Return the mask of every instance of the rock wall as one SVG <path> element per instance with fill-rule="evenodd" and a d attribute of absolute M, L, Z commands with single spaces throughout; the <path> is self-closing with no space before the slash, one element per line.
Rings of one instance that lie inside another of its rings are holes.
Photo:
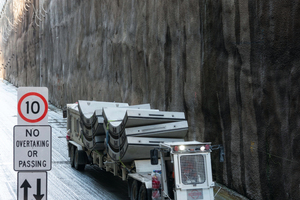
<path fill-rule="evenodd" d="M 148 103 L 161 110 L 184 111 L 188 120 L 190 129 L 187 139 L 203 141 L 210 141 L 214 144 L 223 144 L 225 148 L 225 162 L 220 164 L 218 152 L 213 152 L 213 161 L 214 179 L 251 199 L 298 199 L 300 194 L 300 147 L 300 119 L 299 115 L 300 57 L 300 2 L 293 0 L 276 1 L 272 0 L 224 0 L 220 1 L 214 0 L 169 0 L 165 1 L 157 0 L 88 0 L 32 0 L 28 6 L 21 1 L 8 0 L 1 16 L 0 57 L 0 75 L 17 86 L 45 86 L 49 88 L 49 99 L 53 104 L 62 107 L 67 103 L 74 102 L 80 99 L 91 100 L 125 102 L 131 104 Z M 23 8 L 16 6 L 23 3 Z M 7 17 L 15 28 L 8 22 Z"/>

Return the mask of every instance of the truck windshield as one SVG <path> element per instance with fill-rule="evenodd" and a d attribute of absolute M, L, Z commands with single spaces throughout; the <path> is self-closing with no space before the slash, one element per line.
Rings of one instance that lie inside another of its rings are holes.
<path fill-rule="evenodd" d="M 203 155 L 183 155 L 180 157 L 181 175 L 181 179 L 183 184 L 187 185 L 192 184 L 192 185 L 197 184 L 201 184 L 205 182 L 206 181 L 205 170 L 204 159 Z"/>

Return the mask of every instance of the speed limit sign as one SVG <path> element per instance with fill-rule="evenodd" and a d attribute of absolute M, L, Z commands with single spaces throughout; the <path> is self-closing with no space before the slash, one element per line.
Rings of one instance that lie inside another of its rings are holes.
<path fill-rule="evenodd" d="M 18 116 L 18 125 L 27 125 L 31 124 L 40 125 L 48 125 L 48 88 L 44 87 L 22 87 L 18 88 L 18 102 L 17 106 Z"/>

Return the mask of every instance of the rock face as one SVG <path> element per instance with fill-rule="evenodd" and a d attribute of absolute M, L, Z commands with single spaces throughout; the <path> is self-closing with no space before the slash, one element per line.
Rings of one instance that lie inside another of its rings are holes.
<path fill-rule="evenodd" d="M 46 86 L 49 90 L 49 99 L 53 104 L 63 107 L 66 103 L 87 100 L 126 102 L 130 104 L 149 103 L 160 110 L 185 111 L 189 124 L 188 140 L 211 141 L 214 144 L 223 144 L 225 148 L 225 163 L 219 163 L 218 151 L 213 153 L 213 166 L 215 180 L 252 199 L 298 199 L 300 195 L 300 116 L 300 97 L 299 93 L 300 79 L 300 2 L 293 0 L 274 1 L 270 0 L 225 0 L 221 1 L 195 0 L 184 1 L 136 0 L 110 0 L 102 1 L 58 0 L 33 0 L 27 11 L 9 1 L 5 4 L 3 14 L 0 19 L 1 29 L 0 76 L 18 86 Z M 23 16 L 22 22 L 17 23 L 18 15 Z M 42 21 L 33 15 L 35 10 L 37 15 Z M 15 23 L 14 28 L 8 23 Z"/>

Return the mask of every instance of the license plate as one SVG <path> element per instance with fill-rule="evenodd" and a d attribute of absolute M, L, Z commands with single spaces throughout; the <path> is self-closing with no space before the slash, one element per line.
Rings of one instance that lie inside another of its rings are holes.
<path fill-rule="evenodd" d="M 193 190 L 187 190 L 187 200 L 202 200 L 203 198 L 203 191 L 204 190 L 200 189 L 195 190 L 197 189 Z"/>

